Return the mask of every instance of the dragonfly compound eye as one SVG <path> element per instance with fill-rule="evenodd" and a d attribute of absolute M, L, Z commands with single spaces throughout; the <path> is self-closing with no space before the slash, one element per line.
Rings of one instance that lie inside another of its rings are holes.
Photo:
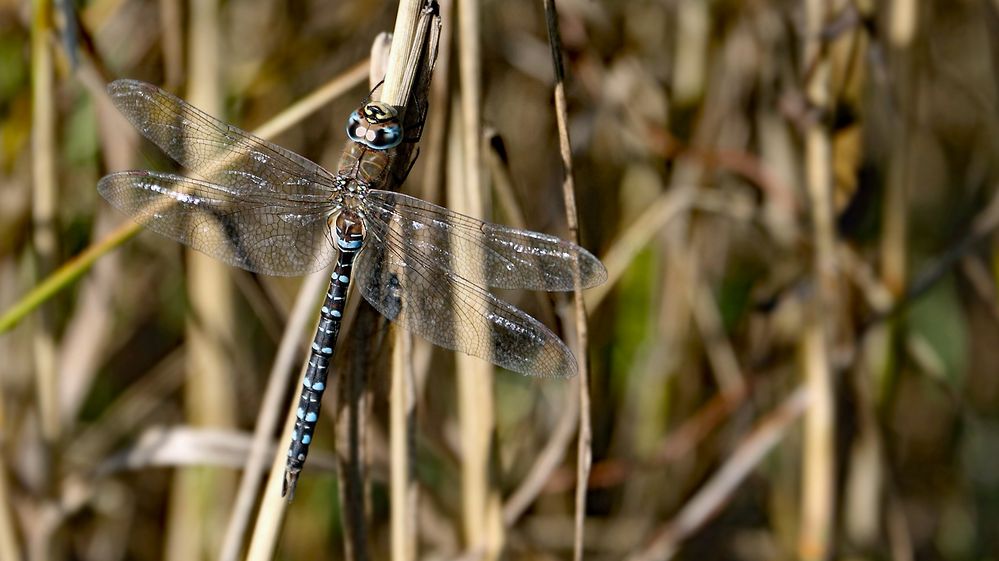
<path fill-rule="evenodd" d="M 372 102 L 365 105 L 351 114 L 346 127 L 348 137 L 352 140 L 377 150 L 386 150 L 398 146 L 402 140 L 402 127 L 399 121 L 398 111 L 390 105 L 380 102 Z"/>

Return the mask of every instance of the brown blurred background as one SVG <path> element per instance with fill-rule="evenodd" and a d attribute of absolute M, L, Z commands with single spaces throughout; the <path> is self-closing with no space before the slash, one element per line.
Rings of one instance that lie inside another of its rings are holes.
<path fill-rule="evenodd" d="M 573 528 L 576 478 L 575 381 L 530 379 L 497 370 L 492 386 L 495 429 L 487 436 L 489 516 L 469 518 L 454 359 L 444 351 L 423 352 L 415 395 L 413 557 L 432 559 L 567 559 L 578 534 L 589 559 L 948 559 L 999 560 L 999 258 L 994 233 L 999 224 L 999 71 L 999 2 L 992 0 L 714 0 L 560 0 L 558 4 L 581 244 L 606 261 L 611 281 L 586 293 L 592 458 L 583 526 Z M 143 233 L 105 253 L 79 280 L 63 279 L 42 305 L 0 338 L 0 559 L 217 559 L 267 380 L 300 280 L 268 278 L 200 262 L 175 241 Z M 0 314 L 127 220 L 99 198 L 94 186 L 103 174 L 124 169 L 177 169 L 115 114 L 101 97 L 104 82 L 125 76 L 155 83 L 249 131 L 367 59 L 376 34 L 392 29 L 397 2 L 350 0 L 321 2 L 130 0 L 0 2 Z M 567 237 L 550 51 L 541 0 L 488 0 L 477 4 L 484 176 L 492 220 Z M 277 541 L 277 559 L 385 558 L 391 555 L 387 375 L 374 359 L 368 369 L 364 505 L 363 551 L 344 549 L 347 510 L 334 452 L 345 448 L 333 406 L 321 423 L 310 461 Z M 448 205 L 445 170 L 454 159 L 455 118 L 459 101 L 459 47 L 443 46 L 421 159 L 403 190 Z M 336 165 L 346 116 L 369 91 L 363 75 L 350 88 L 275 139 L 327 168 Z M 575 343 L 565 298 L 513 293 L 505 296 Z M 443 2 L 445 42 L 459 35 L 455 5 Z M 360 336 L 343 335 L 340 361 Z M 556 454 L 550 470 L 538 466 L 544 453 Z"/>

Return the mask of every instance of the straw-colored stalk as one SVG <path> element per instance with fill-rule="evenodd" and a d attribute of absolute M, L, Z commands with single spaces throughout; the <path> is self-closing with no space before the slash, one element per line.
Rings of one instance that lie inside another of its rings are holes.
<path fill-rule="evenodd" d="M 380 99 L 396 105 L 403 105 L 406 101 L 403 93 L 407 88 L 405 82 L 405 71 L 413 43 L 416 26 L 423 4 L 423 0 L 404 0 L 400 3 L 393 32 L 388 64 Z"/>
<path fill-rule="evenodd" d="M 46 0 L 35 0 L 32 4 L 31 49 L 32 121 L 32 237 L 36 277 L 43 278 L 54 268 L 57 247 L 56 220 L 57 183 L 56 170 L 54 76 L 52 52 L 48 43 L 52 29 L 52 3 Z M 53 311 L 46 306 L 37 317 L 33 339 L 37 400 L 42 435 L 50 445 L 58 440 L 60 432 L 60 412 L 58 408 L 58 385 Z"/>
<path fill-rule="evenodd" d="M 832 193 L 832 157 L 830 133 L 822 119 L 818 118 L 809 123 L 805 132 L 805 180 L 811 211 L 813 247 L 813 275 L 815 290 L 801 342 L 803 375 L 811 400 L 811 406 L 805 416 L 802 453 L 801 525 L 798 538 L 798 555 L 803 560 L 819 560 L 828 558 L 835 502 L 833 388 L 830 348 L 837 295 L 837 281 Z M 809 0 L 806 4 L 806 43 L 804 52 L 808 78 L 806 95 L 811 106 L 821 116 L 830 106 L 829 76 L 830 68 L 826 50 L 821 47 L 821 36 L 830 8 L 828 0 Z"/>
<path fill-rule="evenodd" d="M 412 479 L 414 464 L 412 460 L 413 451 L 410 446 L 413 434 L 415 405 L 411 335 L 404 330 L 396 328 L 391 362 L 390 419 L 390 476 L 391 506 L 391 551 L 393 560 L 406 561 L 416 558 L 416 538 L 417 534 L 416 515 L 417 488 Z"/>
<path fill-rule="evenodd" d="M 277 492 L 265 492 L 261 506 L 251 538 L 247 559 L 252 561 L 272 559 L 287 503 Z M 392 58 L 391 52 L 398 43 L 406 47 L 399 50 L 409 55 L 409 44 L 405 42 L 405 37 L 412 37 L 420 11 L 413 8 L 414 1 L 401 3 L 388 63 L 385 73 L 385 84 L 382 89 L 383 100 L 388 95 L 398 95 L 396 87 L 389 84 L 401 84 L 401 78 L 405 73 L 407 58 Z M 379 62 L 371 60 L 355 66 L 340 77 L 283 113 L 296 120 L 302 118 L 327 102 L 369 76 L 369 67 Z M 284 450 L 279 446 L 273 461 L 265 490 L 280 489 L 286 461 Z M 296 403 L 292 403 L 286 416 L 285 426 L 281 434 L 290 434 L 295 418 Z M 310 282 L 303 286 L 300 298 L 309 298 L 308 293 L 316 293 L 320 280 L 314 284 Z M 271 124 L 261 127 L 261 132 L 268 134 L 285 125 L 276 118 Z M 268 435 L 274 428 L 258 426 L 257 435 Z M 351 536 L 350 541 L 364 540 L 364 536 Z M 226 552 L 238 551 L 235 546 L 230 545 Z M 361 552 L 354 551 L 351 555 L 360 555 Z M 302 367 L 299 379 L 305 373 Z M 393 494 L 393 506 L 397 502 Z"/>
<path fill-rule="evenodd" d="M 416 558 L 416 510 L 417 488 L 412 479 L 413 466 L 411 445 L 415 428 L 413 421 L 415 416 L 414 375 L 412 365 L 412 337 L 402 329 L 393 329 L 393 351 L 391 363 L 390 430 L 390 494 L 391 498 L 390 547 L 393 560 L 406 561 Z M 426 28 L 417 29 L 424 0 L 406 0 L 400 3 L 390 49 L 381 100 L 396 106 L 404 106 L 409 99 L 420 50 L 425 39 Z"/>
<path fill-rule="evenodd" d="M 232 367 L 232 353 L 236 347 L 234 292 L 230 269 L 225 265 L 201 253 L 188 249 L 187 256 L 189 309 L 186 329 L 188 378 L 185 385 L 185 406 L 190 425 L 203 427 L 228 428 L 235 426 L 235 373 Z M 207 551 L 218 551 L 222 529 L 220 525 L 231 501 L 234 481 L 227 472 L 205 467 L 177 469 L 171 492 L 167 531 L 166 559 L 176 561 L 198 559 Z M 221 114 L 221 78 L 219 64 L 219 42 L 224 32 L 219 20 L 219 4 L 213 0 L 192 4 L 188 49 L 191 54 L 188 97 L 191 103 L 211 114 Z"/>
<path fill-rule="evenodd" d="M 500 498 L 496 489 L 492 488 L 489 473 L 492 435 L 495 427 L 493 408 L 493 367 L 485 361 L 459 353 L 456 357 L 458 408 L 461 437 L 462 505 L 462 525 L 467 551 L 486 561 L 498 558 L 503 540 Z M 452 141 L 448 152 L 449 168 L 447 188 L 449 206 L 458 212 L 480 218 L 484 217 L 486 209 L 482 176 L 481 77 L 480 15 L 478 0 L 459 0 L 457 4 L 458 72 L 461 94 L 452 117 Z"/>
<path fill-rule="evenodd" d="M 574 522 L 574 560 L 581 561 L 583 557 L 584 523 L 586 511 L 586 497 L 592 460 L 592 430 L 588 363 L 587 359 L 588 337 L 585 305 L 577 268 L 573 298 L 576 339 L 575 354 L 577 358 L 579 379 L 576 385 L 579 405 L 576 488 Z M 544 0 L 545 16 L 554 69 L 555 81 L 553 94 L 555 105 L 561 161 L 563 172 L 562 192 L 568 228 L 571 241 L 579 242 L 577 213 L 571 142 L 569 134 L 567 105 L 565 91 L 565 78 L 557 13 L 554 0 Z"/>
<path fill-rule="evenodd" d="M 918 20 L 918 7 L 919 3 L 915 0 L 893 0 L 889 3 L 888 34 L 889 40 L 893 46 L 901 48 L 908 47 L 915 35 Z"/>
<path fill-rule="evenodd" d="M 13 504 L 11 500 L 7 483 L 8 473 L 7 475 L 6 464 L 0 464 L 0 558 L 5 559 L 24 559 L 21 552 L 14 520 L 10 506 Z"/>
<path fill-rule="evenodd" d="M 164 88 L 170 90 L 181 85 L 184 76 L 183 41 L 182 9 L 180 0 L 162 0 L 158 2 L 164 71 Z"/>
<path fill-rule="evenodd" d="M 680 0 L 676 5 L 677 19 L 675 49 L 675 68 L 673 72 L 673 95 L 675 103 L 682 106 L 694 103 L 702 98 L 706 79 L 705 74 L 709 66 L 706 60 L 710 35 L 710 3 L 699 0 Z"/>

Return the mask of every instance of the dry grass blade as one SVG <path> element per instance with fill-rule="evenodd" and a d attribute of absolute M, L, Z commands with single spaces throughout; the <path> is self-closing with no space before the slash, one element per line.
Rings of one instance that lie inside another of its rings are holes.
<path fill-rule="evenodd" d="M 586 514 L 586 497 L 592 458 L 592 429 L 588 361 L 588 336 L 585 305 L 577 269 L 576 276 L 577 280 L 573 295 L 576 338 L 575 352 L 579 366 L 578 399 L 579 418 L 575 519 L 574 560 L 579 561 L 583 558 L 583 524 Z M 565 92 L 565 74 L 562 59 L 562 50 L 558 18 L 554 0 L 544 0 L 545 16 L 555 75 L 554 95 L 563 177 L 562 190 L 571 242 L 579 241 L 571 142 L 569 136 L 568 119 Z"/>
<path fill-rule="evenodd" d="M 415 452 L 410 444 L 415 440 L 415 404 L 411 336 L 396 328 L 392 357 L 390 401 L 390 469 L 391 521 L 391 547 L 393 560 L 406 561 L 417 558 L 417 524 L 416 511 L 417 487 L 412 478 L 415 467 Z"/>
<path fill-rule="evenodd" d="M 188 307 L 185 318 L 186 368 L 189 374 L 184 383 L 185 419 L 194 426 L 208 430 L 233 429 L 237 423 L 237 397 L 232 388 L 237 387 L 238 373 L 233 359 L 241 346 L 239 342 L 240 332 L 237 328 L 235 291 L 231 268 L 199 251 L 187 249 L 185 254 Z M 195 558 L 200 551 L 216 551 L 228 508 L 223 506 L 231 503 L 236 484 L 231 471 L 214 469 L 208 464 L 174 470 L 171 498 L 167 515 L 173 522 L 167 526 L 167 559 L 177 561 Z M 217 0 L 206 0 L 192 6 L 187 40 L 191 81 L 187 89 L 187 97 L 192 104 L 211 114 L 220 114 L 222 109 L 222 72 L 219 59 L 222 42 L 230 33 L 221 25 L 220 4 Z"/>
<path fill-rule="evenodd" d="M 381 99 L 393 105 L 404 105 L 407 99 L 408 87 L 406 83 L 406 70 L 415 40 L 417 25 L 425 0 L 401 0 L 399 5 L 392 37 L 392 45 L 390 50 L 383 88 L 381 94 Z"/>
<path fill-rule="evenodd" d="M 400 329 L 394 329 L 393 334 L 389 409 L 390 445 L 390 465 L 391 529 L 390 538 L 392 558 L 402 561 L 417 558 L 417 530 L 416 505 L 418 489 L 413 478 L 415 467 L 415 451 L 411 445 L 415 440 L 415 382 L 412 361 L 412 340 L 410 334 Z M 405 106 L 410 103 L 423 104 L 429 100 L 413 98 L 424 95 L 417 82 L 420 72 L 424 81 L 430 79 L 438 48 L 440 19 L 430 11 L 426 1 L 419 1 L 401 3 L 397 18 L 381 100 L 396 106 Z"/>
<path fill-rule="evenodd" d="M 31 47 L 32 55 L 31 79 L 32 91 L 32 235 L 36 277 L 43 278 L 54 269 L 57 251 L 56 206 L 58 197 L 56 173 L 56 122 L 53 57 L 48 41 L 52 30 L 52 4 L 44 0 L 37 0 L 32 3 Z M 36 368 L 36 390 L 41 427 L 46 440 L 51 444 L 55 444 L 61 433 L 60 411 L 58 407 L 57 353 L 53 312 L 51 307 L 43 308 L 35 327 L 33 345 Z"/>
<path fill-rule="evenodd" d="M 152 467 L 177 466 L 215 466 L 233 468 L 240 468 L 245 462 L 251 444 L 249 434 L 227 429 L 217 429 L 180 425 L 168 427 L 151 427 L 143 431 L 133 446 L 110 458 L 98 469 L 98 474 L 105 475 L 124 470 L 135 470 Z"/>
<path fill-rule="evenodd" d="M 811 211 L 814 253 L 812 266 L 817 296 L 812 300 L 801 343 L 803 358 L 803 373 L 811 398 L 811 407 L 806 415 L 802 452 L 802 520 L 798 544 L 798 555 L 805 560 L 826 559 L 829 555 L 834 508 L 834 464 L 835 460 L 833 379 L 831 347 L 837 323 L 838 288 L 833 201 L 832 145 L 829 132 L 821 121 L 814 121 L 805 130 L 806 183 Z M 829 18 L 831 3 L 821 0 L 810 0 L 805 4 L 806 30 L 805 58 L 811 73 L 805 87 L 809 103 L 819 111 L 829 108 L 831 102 L 830 81 L 831 64 L 827 57 L 827 49 L 820 43 L 821 32 Z"/>
<path fill-rule="evenodd" d="M 888 20 L 888 38 L 894 46 L 901 47 L 906 47 L 911 44 L 917 28 L 919 4 L 914 0 L 896 0 L 890 4 L 890 8 Z"/>
<path fill-rule="evenodd" d="M 492 454 L 491 444 L 495 429 L 493 367 L 485 361 L 462 354 L 456 355 L 458 410 L 461 435 L 462 523 L 466 549 L 487 561 L 496 559 L 500 554 L 504 537 L 499 522 L 499 496 L 489 477 Z M 452 119 L 452 135 L 448 153 L 449 171 L 447 185 L 449 206 L 458 212 L 481 218 L 485 213 L 486 205 L 482 175 L 482 108 L 481 79 L 482 75 L 480 6 L 478 0 L 460 0 L 456 2 L 457 18 L 458 70 L 460 94 Z M 480 259 L 474 262 L 484 267 L 484 262 Z"/>
<path fill-rule="evenodd" d="M 4 559 L 22 559 L 19 541 L 15 527 L 15 521 L 9 506 L 13 504 L 10 497 L 7 481 L 8 477 L 7 470 L 2 466 L 0 466 L 0 556 Z"/>

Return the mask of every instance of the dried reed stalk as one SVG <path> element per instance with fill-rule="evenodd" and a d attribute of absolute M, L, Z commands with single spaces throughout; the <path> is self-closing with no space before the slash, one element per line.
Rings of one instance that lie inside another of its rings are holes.
<path fill-rule="evenodd" d="M 493 367 L 486 361 L 460 353 L 455 356 L 457 376 L 459 425 L 461 433 L 462 525 L 467 552 L 487 561 L 498 558 L 503 546 L 500 498 L 489 477 L 492 454 L 491 443 L 495 428 L 494 408 Z M 482 76 L 480 9 L 478 0 L 457 0 L 458 69 L 460 97 L 457 101 L 457 115 L 452 115 L 452 143 L 449 149 L 449 175 L 447 185 L 449 206 L 457 212 L 480 218 L 486 215 L 485 188 L 482 175 L 481 74 Z"/>
<path fill-rule="evenodd" d="M 400 4 L 381 95 L 383 100 L 396 104 L 397 98 L 406 89 L 403 84 L 417 21 L 421 13 L 422 1 L 409 0 Z M 266 494 L 251 541 L 249 559 L 266 559 L 272 555 L 286 502 Z M 362 520 L 352 520 L 344 527 L 351 533 L 346 543 L 348 559 L 367 559 L 363 544 L 367 541 L 366 528 Z M 399 534 L 412 534 L 411 543 L 415 543 L 415 524 L 404 524 L 405 515 L 397 515 L 396 504 L 405 505 L 405 501 L 397 501 L 393 494 L 393 527 L 392 542 L 394 551 L 405 551 L 404 547 L 397 548 Z M 284 451 L 275 457 L 272 465 L 269 488 L 279 485 L 284 471 Z M 365 483 L 350 477 L 341 483 L 351 487 L 344 490 L 342 500 L 357 499 L 365 496 L 364 489 L 354 487 Z M 373 58 L 370 65 L 357 65 L 348 74 L 357 80 L 369 75 L 367 67 L 378 62 Z M 297 404 L 293 403 L 288 412 L 284 434 L 290 432 Z M 363 506 L 351 505 L 343 511 L 349 517 L 364 512 Z M 303 104 L 302 111 L 311 106 L 314 96 L 310 96 L 308 104 Z M 408 468 L 402 465 L 404 479 L 408 479 Z M 361 458 L 353 457 L 347 461 L 356 462 Z M 399 407 L 405 407 L 405 401 L 399 400 Z M 361 392 L 348 392 L 352 395 L 360 395 Z M 392 408 L 396 407 L 396 400 L 392 400 Z M 393 482 L 397 479 L 393 471 Z M 391 418 L 397 418 L 394 411 Z M 355 403 L 349 407 L 360 406 Z M 358 418 L 350 416 L 355 422 Z"/>
<path fill-rule="evenodd" d="M 835 235 L 832 199 L 832 161 L 830 133 L 823 119 L 812 119 L 805 131 L 805 179 L 811 212 L 814 251 L 812 269 L 816 293 L 811 303 L 801 342 L 805 384 L 811 399 L 811 406 L 805 416 L 802 455 L 801 525 L 798 538 L 798 555 L 805 560 L 821 560 L 829 557 L 835 500 L 835 439 L 833 411 L 833 374 L 830 356 L 830 345 L 836 316 L 837 280 L 835 249 Z M 804 52 L 807 81 L 805 90 L 810 106 L 821 116 L 829 109 L 831 96 L 829 85 L 830 64 L 822 40 L 822 31 L 829 18 L 831 2 L 824 0 L 808 0 L 805 5 L 806 21 L 806 42 Z"/>
<path fill-rule="evenodd" d="M 32 155 L 32 205 L 31 209 L 34 274 L 37 279 L 49 275 L 55 265 L 57 246 L 56 208 L 58 193 L 56 170 L 56 119 L 53 58 L 48 42 L 52 29 L 52 3 L 44 0 L 35 0 L 32 4 L 31 39 Z M 58 405 L 57 355 L 53 309 L 47 306 L 41 311 L 34 326 L 33 341 L 37 403 L 42 435 L 48 445 L 54 445 L 61 434 L 60 412 Z M 49 466 L 43 466 L 43 471 L 49 470 Z"/>
<path fill-rule="evenodd" d="M 229 267 L 200 252 L 189 249 L 185 251 L 189 306 L 186 317 L 187 377 L 184 387 L 185 415 L 192 426 L 206 428 L 230 428 L 235 426 L 236 403 L 232 388 L 237 387 L 232 358 L 236 351 L 235 294 Z M 217 551 L 222 533 L 221 521 L 225 519 L 224 506 L 230 504 L 235 483 L 230 472 L 205 466 L 179 468 L 174 472 L 167 517 L 165 558 L 171 561 L 197 559 L 203 551 Z M 188 42 L 190 79 L 188 83 L 188 97 L 191 103 L 211 114 L 221 114 L 222 79 L 219 56 L 221 38 L 228 35 L 220 23 L 218 1 L 204 1 L 192 6 Z"/>
<path fill-rule="evenodd" d="M 574 538 L 574 560 L 581 561 L 583 556 L 584 522 L 586 514 L 586 496 L 592 460 L 592 429 L 587 350 L 588 336 L 585 304 L 577 270 L 573 298 L 576 339 L 575 352 L 578 363 L 579 378 L 576 387 L 578 391 L 579 413 Z M 547 31 L 550 44 L 555 77 L 554 96 L 563 177 L 562 190 L 570 241 L 578 243 L 579 239 L 571 145 L 568 127 L 567 107 L 565 93 L 565 76 L 556 8 L 553 0 L 543 0 Z"/>

